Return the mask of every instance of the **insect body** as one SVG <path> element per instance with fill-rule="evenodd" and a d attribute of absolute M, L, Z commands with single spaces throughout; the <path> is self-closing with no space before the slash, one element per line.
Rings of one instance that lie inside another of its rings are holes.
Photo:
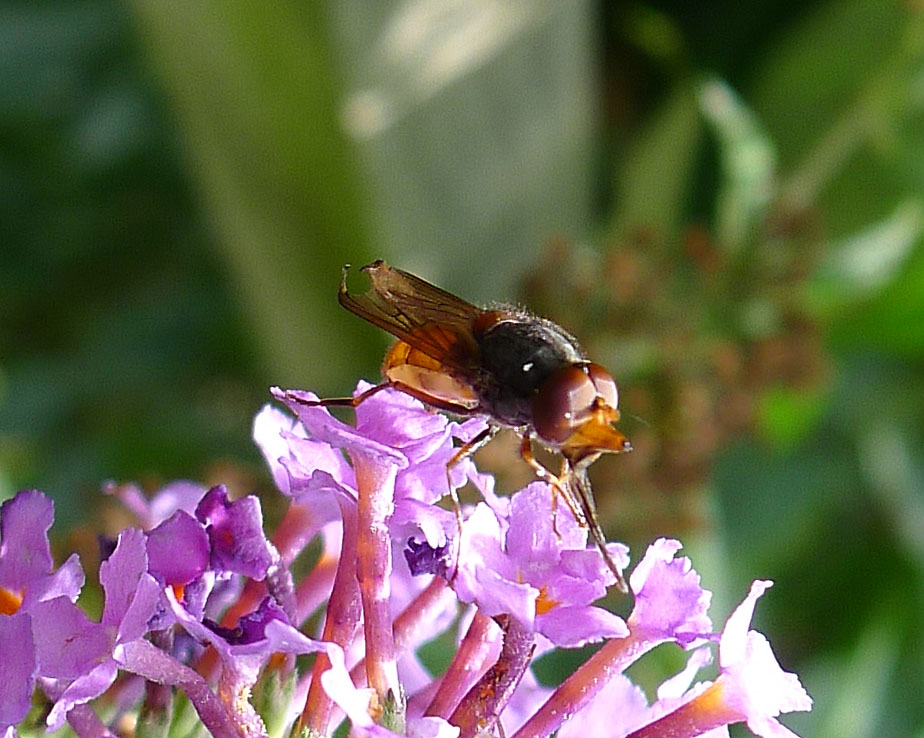
<path fill-rule="evenodd" d="M 587 528 L 623 590 L 626 582 L 605 547 L 605 539 L 596 516 L 586 468 L 603 453 L 631 451 L 629 440 L 612 425 L 619 419 L 617 385 L 607 370 L 585 358 L 575 339 L 555 323 L 512 307 L 479 308 L 409 273 L 391 267 L 379 260 L 362 268 L 371 279 L 371 290 L 358 296 L 347 292 L 345 267 L 338 296 L 342 306 L 399 339 L 388 352 L 382 366 L 384 382 L 355 397 L 318 401 L 324 405 L 356 405 L 384 387 L 396 388 L 432 406 L 461 416 L 486 415 L 490 427 L 460 448 L 450 462 L 451 466 L 488 441 L 500 426 L 514 429 L 521 436 L 521 454 L 539 476 L 552 484 L 565 501 L 578 523 Z M 555 476 L 532 456 L 531 438 L 563 456 L 562 472 Z"/>

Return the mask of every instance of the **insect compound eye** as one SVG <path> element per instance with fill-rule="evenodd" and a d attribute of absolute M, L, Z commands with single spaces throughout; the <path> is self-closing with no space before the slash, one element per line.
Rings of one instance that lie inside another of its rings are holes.
<path fill-rule="evenodd" d="M 614 409 L 618 409 L 618 389 L 615 381 L 611 375 L 601 366 L 594 363 L 590 363 L 585 367 L 594 385 L 599 396 L 605 401 L 607 405 Z"/>
<path fill-rule="evenodd" d="M 587 417 L 588 412 L 592 407 L 599 391 L 584 366 L 570 365 L 557 370 L 543 382 L 532 401 L 533 426 L 539 437 L 547 441 L 558 443 L 564 442 Z"/>

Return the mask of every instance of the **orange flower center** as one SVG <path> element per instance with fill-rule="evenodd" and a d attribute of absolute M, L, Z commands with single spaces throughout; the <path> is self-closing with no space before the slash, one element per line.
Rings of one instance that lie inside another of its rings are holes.
<path fill-rule="evenodd" d="M 7 615 L 15 614 L 21 606 L 23 599 L 23 593 L 16 594 L 0 586 L 0 614 Z"/>
<path fill-rule="evenodd" d="M 542 615 L 547 613 L 555 607 L 561 604 L 557 601 L 548 597 L 546 586 L 541 586 L 538 598 L 537 598 L 535 607 L 536 615 Z"/>

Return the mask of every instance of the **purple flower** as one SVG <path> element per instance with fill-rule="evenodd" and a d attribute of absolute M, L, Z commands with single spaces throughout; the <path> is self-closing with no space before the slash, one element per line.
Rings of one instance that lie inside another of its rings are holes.
<path fill-rule="evenodd" d="M 682 738 L 728 736 L 727 725 L 745 721 L 752 732 L 765 738 L 796 738 L 794 734 L 775 720 L 780 713 L 811 709 L 811 701 L 796 676 L 781 670 L 762 634 L 748 629 L 756 601 L 771 583 L 758 581 L 753 584 L 749 594 L 728 620 L 719 643 L 720 676 L 713 682 L 698 684 L 689 690 L 689 684 L 701 668 L 712 661 L 709 648 L 699 648 L 692 653 L 686 668 L 659 688 L 657 701 L 650 706 L 643 693 L 621 674 L 610 680 L 591 702 L 559 731 L 560 738 L 575 738 L 582 735 L 598 735 L 602 738 L 655 738 L 659 736 Z"/>
<path fill-rule="evenodd" d="M 686 557 L 674 558 L 683 545 L 678 540 L 659 539 L 649 547 L 645 555 L 633 571 L 628 582 L 635 597 L 635 603 L 628 622 L 634 640 L 659 643 L 671 639 L 688 648 L 710 633 L 713 625 L 707 614 L 712 593 L 701 588 L 699 575 L 692 567 L 692 562 Z"/>
<path fill-rule="evenodd" d="M 45 612 L 58 604 L 73 607 L 85 579 L 77 556 L 73 554 L 62 567 L 55 571 L 48 538 L 54 515 L 52 501 L 36 490 L 25 490 L 0 505 L 0 655 L 0 685 L 0 728 L 22 721 L 28 711 L 44 645 L 37 637 L 35 627 L 41 628 Z"/>
<path fill-rule="evenodd" d="M 201 714 L 211 715 L 217 711 L 220 718 L 230 721 L 243 735 L 260 735 L 266 732 L 262 720 L 247 698 L 263 667 L 274 653 L 302 654 L 324 652 L 333 674 L 327 678 L 341 681 L 349 680 L 342 651 L 336 644 L 313 640 L 305 636 L 290 624 L 284 612 L 269 598 L 265 599 L 255 611 L 244 617 L 232 632 L 209 626 L 191 616 L 168 590 L 167 597 L 178 623 L 194 638 L 215 648 L 221 658 L 222 670 L 217 705 L 204 700 L 195 705 Z M 180 664 L 175 664 L 170 670 L 172 683 L 181 683 L 185 678 Z"/>
<path fill-rule="evenodd" d="M 72 555 L 59 569 L 55 570 L 48 539 L 48 532 L 53 522 L 54 510 L 52 501 L 36 490 L 25 490 L 0 505 L 0 593 L 0 614 L 12 614 L 20 610 L 29 611 L 33 604 L 61 596 L 75 602 L 85 581 L 78 555 Z"/>
<path fill-rule="evenodd" d="M 454 439 L 464 443 L 484 428 L 484 420 L 476 419 L 459 424 L 426 409 L 418 400 L 393 390 L 380 391 L 356 408 L 356 427 L 350 426 L 334 418 L 325 408 L 303 404 L 318 399 L 311 393 L 274 388 L 273 393 L 288 406 L 300 421 L 297 426 L 266 411 L 255 431 L 277 481 L 283 479 L 281 487 L 306 505 L 318 504 L 307 496 L 328 492 L 337 487 L 356 499 L 358 486 L 356 471 L 358 457 L 368 458 L 378 466 L 392 466 L 395 473 L 392 516 L 397 538 L 405 539 L 419 533 L 433 546 L 443 545 L 455 532 L 456 522 L 452 514 L 432 504 L 450 492 L 447 477 L 447 463 L 456 451 Z M 482 481 L 471 459 L 464 459 L 451 469 L 452 488 L 462 487 L 468 480 Z M 332 454 L 331 447 L 346 451 L 354 462 L 351 468 L 339 454 Z M 283 446 L 274 437 L 274 427 L 280 428 L 275 433 L 287 442 Z M 360 383 L 355 391 L 362 392 L 371 385 Z"/>
<path fill-rule="evenodd" d="M 528 738 L 547 735 L 559 727 L 564 717 L 586 708 L 601 690 L 611 681 L 620 677 L 627 667 L 656 646 L 671 641 L 687 648 L 711 638 L 711 622 L 706 614 L 711 595 L 700 587 L 699 578 L 688 559 L 673 557 L 680 546 L 678 542 L 661 538 L 650 546 L 630 576 L 629 582 L 635 596 L 635 607 L 627 620 L 628 632 L 625 636 L 610 639 L 557 689 L 516 734 L 516 738 Z"/>
<path fill-rule="evenodd" d="M 763 738 L 796 738 L 795 734 L 776 720 L 781 713 L 811 710 L 812 701 L 795 675 L 781 669 L 766 638 L 758 632 L 749 629 L 756 601 L 773 584 L 768 581 L 755 581 L 745 599 L 728 618 L 719 643 L 720 676 L 711 684 L 695 686 L 680 706 L 632 734 L 633 738 L 673 735 L 679 738 L 698 735 L 737 722 L 745 722 L 750 730 Z"/>
<path fill-rule="evenodd" d="M 210 556 L 209 537 L 203 525 L 190 514 L 182 510 L 178 510 L 147 534 L 147 552 L 150 573 L 165 585 L 181 588 L 203 575 L 209 566 Z"/>
<path fill-rule="evenodd" d="M 144 534 L 137 529 L 128 529 L 119 536 L 118 545 L 110 558 L 100 565 L 100 581 L 105 592 L 105 603 L 101 623 L 92 623 L 72 604 L 63 597 L 42 605 L 44 612 L 36 615 L 36 636 L 42 647 L 40 654 L 40 668 L 42 675 L 57 680 L 55 691 L 60 693 L 47 719 L 49 728 L 56 729 L 62 726 L 69 711 L 78 705 L 84 704 L 105 692 L 113 682 L 120 667 L 125 667 L 125 646 L 144 637 L 147 632 L 149 619 L 154 615 L 161 589 L 153 577 L 147 573 L 147 558 Z"/>
<path fill-rule="evenodd" d="M 587 531 L 578 526 L 567 510 L 559 510 L 553 519 L 552 487 L 542 482 L 534 482 L 511 498 L 508 518 L 501 518 L 486 505 L 480 504 L 464 524 L 458 573 L 454 586 L 462 601 L 476 603 L 481 611 L 489 615 L 509 614 L 561 647 L 578 647 L 590 642 L 629 634 L 625 622 L 617 616 L 591 604 L 606 594 L 606 587 L 614 578 L 596 548 L 586 547 Z M 614 547 L 614 553 L 624 566 L 627 560 L 625 547 Z"/>
<path fill-rule="evenodd" d="M 595 604 L 615 578 L 563 503 L 555 507 L 552 487 L 537 481 L 510 497 L 495 497 L 492 482 L 467 458 L 446 471 L 459 445 L 485 428 L 481 419 L 456 424 L 397 391 L 380 391 L 357 407 L 355 427 L 336 419 L 307 393 L 274 391 L 298 417 L 265 407 L 254 421 L 254 436 L 289 507 L 271 542 L 264 533 L 261 507 L 255 496 L 230 501 L 223 486 L 206 489 L 189 481 L 168 485 L 148 500 L 131 484 L 114 490 L 148 530 L 126 529 L 99 574 L 105 597 L 101 622 L 93 622 L 75 603 L 84 579 L 76 556 L 55 571 L 46 534 L 52 522 L 52 504 L 38 492 L 24 492 L 0 507 L 0 685 L 0 724 L 6 738 L 29 709 L 35 685 L 54 703 L 47 724 L 54 729 L 66 722 L 82 738 L 112 732 L 96 714 L 96 698 L 113 699 L 104 714 L 113 715 L 145 699 L 145 719 L 167 718 L 172 690 L 183 690 L 207 730 L 217 738 L 263 737 L 287 730 L 320 736 L 331 735 L 346 717 L 354 735 L 371 737 L 466 738 L 494 731 L 499 722 L 511 738 L 594 735 L 606 738 L 725 736 L 730 722 L 744 722 L 761 736 L 792 736 L 776 719 L 780 713 L 812 706 L 796 676 L 781 671 L 764 636 L 748 629 L 755 603 L 770 583 L 758 581 L 718 636 L 707 614 L 711 596 L 675 540 L 653 542 L 629 577 L 635 605 L 625 620 Z M 626 668 L 663 642 L 689 653 L 684 670 L 662 683 L 652 704 L 625 675 Z M 539 685 L 530 671 L 534 658 L 558 647 L 573 647 L 602 640 L 600 648 L 557 688 Z M 421 646 L 458 628 L 458 646 L 445 672 L 433 675 L 421 655 Z M 485 500 L 468 510 L 460 534 L 456 516 L 433 503 L 470 480 Z M 296 582 L 289 566 L 315 537 L 322 540 L 315 568 Z M 712 682 L 690 686 L 717 642 L 720 675 Z M 320 639 L 309 638 L 298 626 L 326 601 Z M 145 696 L 116 679 L 120 671 L 147 681 Z M 626 547 L 609 544 L 621 568 L 629 562 Z M 307 671 L 299 656 L 313 653 Z"/>
<path fill-rule="evenodd" d="M 262 512 L 259 500 L 251 494 L 233 502 L 229 501 L 226 488 L 221 484 L 209 490 L 196 507 L 196 516 L 206 527 L 210 544 L 210 561 L 213 569 L 242 575 L 261 581 L 277 557 L 273 548 L 264 535 Z"/>

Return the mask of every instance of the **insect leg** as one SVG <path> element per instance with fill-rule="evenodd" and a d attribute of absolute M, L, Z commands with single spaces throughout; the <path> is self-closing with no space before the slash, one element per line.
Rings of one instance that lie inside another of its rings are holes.
<path fill-rule="evenodd" d="M 458 561 L 460 553 L 462 527 L 463 521 L 460 500 L 451 480 L 451 469 L 465 459 L 471 456 L 479 449 L 491 440 L 497 431 L 497 427 L 489 425 L 475 436 L 457 449 L 446 465 L 446 472 L 447 484 L 457 522 L 458 533 L 457 538 L 458 544 L 456 548 L 456 565 L 453 570 L 453 580 L 458 569 Z"/>
<path fill-rule="evenodd" d="M 628 593 L 629 589 L 625 579 L 606 547 L 606 539 L 598 520 L 591 485 L 586 469 L 576 469 L 572 468 L 566 477 L 566 481 L 580 505 L 591 537 L 596 544 L 607 566 L 615 576 L 617 588 L 624 593 Z"/>
<path fill-rule="evenodd" d="M 450 475 L 452 468 L 465 459 L 471 456 L 478 450 L 490 441 L 497 432 L 497 427 L 489 425 L 475 436 L 457 449 L 446 465 L 447 484 L 455 509 L 457 518 L 461 527 L 462 520 L 461 513 L 461 509 L 457 493 L 453 487 Z"/>
<path fill-rule="evenodd" d="M 384 384 L 417 399 L 429 407 L 448 412 L 463 417 L 470 416 L 476 413 L 478 409 L 473 407 L 434 396 L 405 383 L 400 381 L 389 381 Z"/>
<path fill-rule="evenodd" d="M 589 480 L 584 469 L 576 470 L 568 463 L 564 464 L 560 478 L 554 475 L 533 457 L 529 436 L 523 436 L 521 443 L 521 456 L 534 470 L 538 477 L 550 483 L 557 493 L 561 495 L 579 526 L 588 530 L 591 538 L 597 546 L 607 566 L 615 576 L 617 588 L 624 593 L 628 593 L 628 587 L 624 577 L 606 547 L 606 540 L 598 521 Z"/>
<path fill-rule="evenodd" d="M 315 400 L 305 400 L 301 398 L 293 397 L 298 403 L 307 406 L 319 406 L 326 407 L 333 406 L 354 408 L 370 397 L 387 388 L 393 386 L 388 381 L 383 383 L 373 386 L 357 395 L 350 397 L 343 397 L 327 398 Z"/>
<path fill-rule="evenodd" d="M 533 454 L 529 435 L 524 435 L 521 440 L 520 454 L 523 459 L 534 471 L 537 477 L 550 484 L 558 495 L 564 500 L 576 522 L 582 527 L 587 528 L 588 524 L 586 520 L 581 507 L 575 499 L 570 488 L 562 482 L 562 479 L 555 475 L 538 461 Z"/>

